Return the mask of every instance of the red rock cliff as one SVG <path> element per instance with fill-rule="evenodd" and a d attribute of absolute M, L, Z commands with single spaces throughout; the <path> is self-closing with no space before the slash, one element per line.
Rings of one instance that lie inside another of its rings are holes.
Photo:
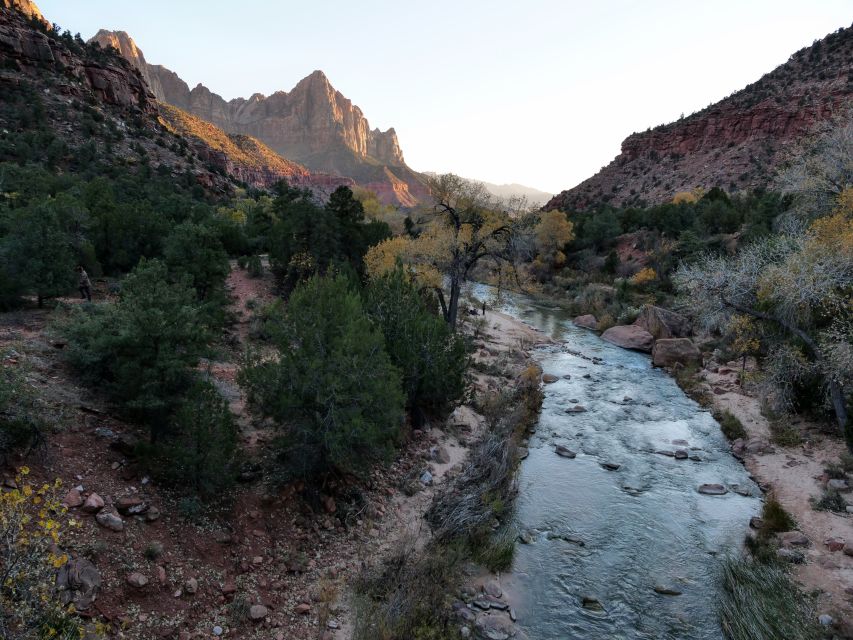
<path fill-rule="evenodd" d="M 710 188 L 717 186 L 731 192 L 768 186 L 791 145 L 849 101 L 853 92 L 853 27 L 831 34 L 821 41 L 792 55 L 789 61 L 742 90 L 702 111 L 673 123 L 631 135 L 623 142 L 620 155 L 598 173 L 577 186 L 554 197 L 545 207 L 550 209 L 581 210 L 603 203 L 618 205 L 654 204 L 670 200 L 675 193 L 699 187 Z"/>

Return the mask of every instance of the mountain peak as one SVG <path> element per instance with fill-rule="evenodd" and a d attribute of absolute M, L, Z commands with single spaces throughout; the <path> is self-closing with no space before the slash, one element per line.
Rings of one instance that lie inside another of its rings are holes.
<path fill-rule="evenodd" d="M 114 48 L 125 58 L 142 72 L 147 64 L 143 53 L 138 47 L 133 39 L 126 31 L 100 29 L 90 40 L 90 42 L 96 42 L 103 48 Z"/>

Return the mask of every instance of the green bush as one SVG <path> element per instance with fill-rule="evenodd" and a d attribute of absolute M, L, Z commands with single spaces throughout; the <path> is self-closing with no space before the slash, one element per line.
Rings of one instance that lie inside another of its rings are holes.
<path fill-rule="evenodd" d="M 737 439 L 746 439 L 747 433 L 741 421 L 733 414 L 729 410 L 724 410 L 714 416 L 719 423 L 723 433 L 729 441 L 733 441 Z"/>
<path fill-rule="evenodd" d="M 221 294 L 224 283 L 230 269 L 227 254 L 215 230 L 203 225 L 185 222 L 174 229 L 164 243 L 164 259 L 174 279 L 180 279 L 184 274 L 188 276 L 200 300 L 206 300 Z"/>
<path fill-rule="evenodd" d="M 233 417 L 225 401 L 211 383 L 199 381 L 187 392 L 179 409 L 170 421 L 168 430 L 155 445 L 142 445 L 140 453 L 149 465 L 154 476 L 164 483 L 181 491 L 195 494 L 206 499 L 215 497 L 234 483 L 236 472 L 234 461 L 237 448 L 237 432 Z"/>
<path fill-rule="evenodd" d="M 41 412 L 37 406 L 37 399 L 32 387 L 27 384 L 25 377 L 19 369 L 11 366 L 0 366 L 0 464 L 5 464 L 9 455 L 17 451 L 28 448 L 37 443 L 40 437 L 42 424 Z"/>
<path fill-rule="evenodd" d="M 441 413 L 449 409 L 462 395 L 465 389 L 465 373 L 468 361 L 463 340 L 452 331 L 447 323 L 434 312 L 430 312 L 421 294 L 413 283 L 409 282 L 401 268 L 371 282 L 365 292 L 365 305 L 370 315 L 383 332 L 389 356 L 393 364 L 399 368 L 403 377 L 403 388 L 407 396 L 407 404 L 417 419 L 423 411 Z"/>
<path fill-rule="evenodd" d="M 797 528 L 797 523 L 793 518 L 782 506 L 774 496 L 768 497 L 763 506 L 761 519 L 763 523 L 761 533 L 766 536 L 770 536 L 775 534 L 793 530 Z"/>
<path fill-rule="evenodd" d="M 246 265 L 248 272 L 249 276 L 253 278 L 258 278 L 262 277 L 263 273 L 263 268 L 261 259 L 259 255 L 253 255 L 248 258 Z"/>
<path fill-rule="evenodd" d="M 119 300 L 113 305 L 98 305 L 88 308 L 77 308 L 62 327 L 70 343 L 65 353 L 85 383 L 102 390 L 132 416 L 142 420 L 151 427 L 152 442 L 165 430 L 166 421 L 183 400 L 183 395 L 191 385 L 193 368 L 206 345 L 208 333 L 199 305 L 187 277 L 176 283 L 169 283 L 166 266 L 157 260 L 143 261 L 124 281 Z"/>
<path fill-rule="evenodd" d="M 253 358 L 240 373 L 240 380 L 248 392 L 249 401 L 259 413 L 274 420 L 282 430 L 281 455 L 285 477 L 315 477 L 334 471 L 363 475 L 374 462 L 389 458 L 400 437 L 404 404 L 399 372 L 392 364 L 385 350 L 384 339 L 365 314 L 358 294 L 351 290 L 345 276 L 313 276 L 294 291 L 285 310 L 265 322 L 271 341 L 278 349 L 277 359 Z"/>

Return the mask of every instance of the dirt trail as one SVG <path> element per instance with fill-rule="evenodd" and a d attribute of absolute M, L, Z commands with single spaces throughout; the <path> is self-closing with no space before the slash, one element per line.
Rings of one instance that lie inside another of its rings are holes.
<path fill-rule="evenodd" d="M 821 592 L 818 601 L 819 613 L 830 613 L 836 621 L 853 622 L 853 607 L 850 600 L 853 595 L 853 558 L 838 550 L 832 552 L 825 542 L 833 537 L 853 544 L 853 520 L 850 515 L 814 510 L 810 501 L 821 496 L 826 481 L 824 470 L 828 462 L 838 462 L 840 456 L 846 449 L 841 439 L 810 430 L 803 444 L 793 447 L 774 445 L 764 452 L 745 455 L 744 464 L 760 484 L 771 486 L 773 494 L 798 523 L 800 531 L 810 539 L 810 547 L 805 550 L 806 564 L 795 566 L 795 576 L 807 591 L 817 590 Z M 737 381 L 738 364 L 730 363 L 717 371 L 705 370 L 704 376 L 708 386 L 707 390 L 718 410 L 727 410 L 740 419 L 751 439 L 756 438 L 768 443 L 771 432 L 769 422 L 762 414 L 759 400 L 746 394 Z"/>

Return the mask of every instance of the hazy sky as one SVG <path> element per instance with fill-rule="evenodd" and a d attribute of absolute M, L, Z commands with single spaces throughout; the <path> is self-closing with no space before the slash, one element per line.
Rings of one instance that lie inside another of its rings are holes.
<path fill-rule="evenodd" d="M 307 0 L 277 2 L 258 0 L 35 0 L 47 18 L 89 39 L 99 28 L 127 30 L 152 64 L 163 64 L 178 73 L 191 87 L 200 82 L 227 98 L 288 89 L 314 69 L 323 69 L 336 88 L 362 108 L 372 127 L 395 127 L 408 163 L 416 170 L 447 171 L 496 183 L 517 182 L 555 193 L 588 177 L 613 159 L 626 135 L 698 110 L 755 80 L 785 61 L 795 51 L 853 21 L 853 0 L 607 0 L 581 2 L 572 0 L 428 0 Z"/>

